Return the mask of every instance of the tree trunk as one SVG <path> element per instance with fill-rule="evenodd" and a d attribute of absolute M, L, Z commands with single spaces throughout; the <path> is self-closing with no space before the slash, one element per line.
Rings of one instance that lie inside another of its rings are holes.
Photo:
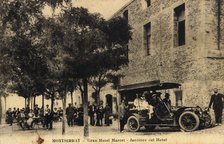
<path fill-rule="evenodd" d="M 66 134 L 65 133 L 65 128 L 66 120 L 65 122 L 66 118 L 66 100 L 67 94 L 66 96 L 67 90 L 67 86 L 65 90 L 63 94 L 62 92 L 63 97 L 62 101 L 63 109 L 63 113 L 62 126 L 62 135 Z"/>
<path fill-rule="evenodd" d="M 25 99 L 25 109 L 27 105 L 27 98 L 23 98 Z"/>
<path fill-rule="evenodd" d="M 30 108 L 30 97 L 29 95 L 27 104 Z"/>
<path fill-rule="evenodd" d="M 2 111 L 3 113 L 2 106 L 2 98 L 0 96 L 0 125 L 2 122 L 2 114 L 3 116 Z"/>
<path fill-rule="evenodd" d="M 30 108 L 33 109 L 33 97 L 30 97 Z"/>
<path fill-rule="evenodd" d="M 45 96 L 46 95 L 42 94 L 42 108 L 44 108 L 44 100 Z"/>
<path fill-rule="evenodd" d="M 97 105 L 100 105 L 100 101 L 99 92 L 100 91 L 96 90 L 96 98 L 97 102 L 96 100 Z"/>
<path fill-rule="evenodd" d="M 100 94 L 101 88 L 99 88 L 97 92 L 98 103 L 100 106 Z"/>
<path fill-rule="evenodd" d="M 5 109 L 5 113 L 7 109 L 7 101 L 5 96 L 4 95 L 4 99 Z"/>
<path fill-rule="evenodd" d="M 54 100 L 55 93 L 54 91 L 51 97 L 51 113 L 50 113 L 52 120 L 51 118 L 50 129 L 54 128 L 53 127 L 53 114 L 54 102 L 55 98 Z"/>
<path fill-rule="evenodd" d="M 84 93 L 82 88 L 81 85 L 79 85 L 79 89 L 81 94 L 81 99 L 83 100 L 84 96 Z M 80 102 L 79 100 L 79 104 L 80 106 Z M 82 101 L 82 102 L 83 102 L 83 101 Z"/>
<path fill-rule="evenodd" d="M 34 96 L 33 100 L 33 104 L 35 108 L 36 102 L 36 96 Z"/>
<path fill-rule="evenodd" d="M 73 106 L 73 91 L 70 91 L 71 95 L 71 103 Z"/>
<path fill-rule="evenodd" d="M 51 97 L 51 112 L 53 112 L 54 102 L 54 94 L 52 94 Z"/>
<path fill-rule="evenodd" d="M 83 100 L 82 99 L 83 103 L 84 117 L 83 116 L 84 124 L 84 137 L 89 137 L 89 132 L 88 117 L 88 86 L 87 79 L 85 78 L 83 78 L 83 87 L 84 91 Z"/>

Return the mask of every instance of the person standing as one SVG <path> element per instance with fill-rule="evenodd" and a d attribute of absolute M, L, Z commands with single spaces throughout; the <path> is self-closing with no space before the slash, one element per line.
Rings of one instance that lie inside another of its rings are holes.
<path fill-rule="evenodd" d="M 51 109 L 50 109 L 48 104 L 46 105 L 45 114 L 45 125 L 47 129 L 51 129 L 52 125 L 52 118 L 51 115 L 52 117 L 51 113 Z"/>
<path fill-rule="evenodd" d="M 93 104 L 89 106 L 89 113 L 90 119 L 90 123 L 93 127 L 95 124 L 95 119 L 96 107 L 94 102 Z"/>
<path fill-rule="evenodd" d="M 12 126 L 13 120 L 13 113 L 11 108 L 9 108 L 6 112 L 7 119 L 7 123 L 11 126 Z"/>
<path fill-rule="evenodd" d="M 34 113 L 35 117 L 38 117 L 40 112 L 40 110 L 37 104 L 34 106 Z"/>
<path fill-rule="evenodd" d="M 105 122 L 106 126 L 109 126 L 110 124 L 110 119 L 109 118 L 111 113 L 111 109 L 109 105 L 107 104 L 106 103 L 105 110 Z"/>
<path fill-rule="evenodd" d="M 103 106 L 101 105 L 99 106 L 98 107 L 96 111 L 97 117 L 96 127 L 97 126 L 102 126 L 103 124 L 103 114 L 104 116 L 103 111 L 104 113 Z"/>
<path fill-rule="evenodd" d="M 126 115 L 127 107 L 125 104 L 125 102 L 123 99 L 119 107 L 119 112 L 120 126 L 120 131 L 121 133 L 124 129 L 124 127 L 127 121 Z"/>
<path fill-rule="evenodd" d="M 29 112 L 30 114 L 30 109 L 29 105 L 27 105 L 24 111 L 25 116 L 28 117 Z"/>
<path fill-rule="evenodd" d="M 66 109 L 67 120 L 68 126 L 73 126 L 73 122 L 74 108 L 73 109 L 72 104 L 69 104 L 69 105 Z"/>
<path fill-rule="evenodd" d="M 209 105 L 209 110 L 211 107 L 211 105 L 213 105 L 213 109 L 215 114 L 215 117 L 216 125 L 221 125 L 222 121 L 222 117 L 223 105 L 222 100 L 223 102 L 224 95 L 219 93 L 218 94 L 218 89 L 214 89 L 214 93 L 211 97 Z"/>
<path fill-rule="evenodd" d="M 59 121 L 62 121 L 63 115 L 63 110 L 60 106 L 57 112 L 59 117 Z"/>

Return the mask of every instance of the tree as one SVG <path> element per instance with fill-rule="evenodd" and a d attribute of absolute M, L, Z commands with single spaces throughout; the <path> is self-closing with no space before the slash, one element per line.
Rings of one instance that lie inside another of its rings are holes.
<path fill-rule="evenodd" d="M 42 0 L 38 1 L 16 0 L 9 1 L 3 0 L 3 2 L 6 7 L 5 13 L 3 19 L 3 25 L 7 31 L 5 31 L 6 46 L 4 50 L 6 53 L 6 59 L 9 64 L 8 68 L 10 71 L 10 78 L 15 84 L 17 92 L 21 95 L 29 98 L 38 94 L 45 95 L 48 91 L 52 100 L 54 100 L 56 91 L 59 92 L 63 102 L 63 117 L 65 117 L 66 95 L 71 85 L 70 81 L 77 80 L 79 87 L 82 91 L 82 97 L 84 112 L 84 136 L 87 137 L 89 135 L 88 130 L 88 82 L 91 77 L 94 77 L 109 71 L 117 71 L 128 63 L 126 45 L 131 36 L 130 28 L 126 20 L 119 17 L 106 21 L 98 14 L 90 14 L 87 9 L 81 8 L 72 8 L 69 0 Z M 50 4 L 53 9 L 53 16 L 46 19 L 42 14 L 43 7 L 47 4 Z M 54 13 L 56 8 L 62 7 L 62 12 L 56 16 Z M 62 125 L 62 134 L 65 134 L 65 118 Z M 65 6 L 64 3 L 69 4 L 71 6 Z"/>
<path fill-rule="evenodd" d="M 41 57 L 41 48 L 39 41 L 38 43 L 37 31 L 38 27 L 36 27 L 37 22 L 43 18 L 42 14 L 42 10 L 41 10 L 44 5 L 44 1 L 33 2 L 35 1 L 24 1 L 26 0 L 18 1 L 14 0 L 9 2 L 5 0 L 3 0 L 4 9 L 5 9 L 3 16 L 3 25 L 5 29 L 4 33 L 5 47 L 1 47 L 4 52 L 7 59 L 6 63 L 9 65 L 5 68 L 10 75 L 9 79 L 7 80 L 15 82 L 15 86 L 18 88 L 22 86 L 27 82 L 34 86 L 34 81 L 45 73 L 46 67 L 45 69 L 44 61 Z"/>
<path fill-rule="evenodd" d="M 94 89 L 93 98 L 94 98 L 96 103 L 99 105 L 100 103 L 100 93 L 102 88 L 106 86 L 106 85 L 110 83 L 111 85 L 112 83 L 112 88 L 116 89 L 115 88 L 114 86 L 117 85 L 117 81 L 116 80 L 121 78 L 123 76 L 119 71 L 119 73 L 112 71 L 107 71 L 109 72 L 104 72 L 100 73 L 96 76 L 91 77 L 89 81 L 89 83 L 92 87 Z"/>
<path fill-rule="evenodd" d="M 7 64 L 5 68 L 1 68 L 1 72 L 8 73 L 10 76 L 7 81 L 13 81 L 14 88 L 18 94 L 28 99 L 32 96 L 36 97 L 36 93 L 44 95 L 46 89 L 44 84 L 48 78 L 49 70 L 49 56 L 54 55 L 53 51 L 49 51 L 52 49 L 46 49 L 46 41 L 42 41 L 44 36 L 42 30 L 46 20 L 42 12 L 45 5 L 50 5 L 54 8 L 56 8 L 63 5 L 64 2 L 68 3 L 70 0 L 41 0 L 37 1 L 17 0 L 7 1 L 9 0 L 3 0 L 1 4 L 4 6 L 1 10 L 2 33 L 1 42 L 1 51 L 5 59 L 4 63 Z"/>
<path fill-rule="evenodd" d="M 83 94 L 84 122 L 84 136 L 88 137 L 89 133 L 88 132 L 88 81 L 90 77 L 96 76 L 103 72 L 106 72 L 110 70 L 115 71 L 119 70 L 120 68 L 128 63 L 127 56 L 126 57 L 127 52 L 126 45 L 131 36 L 130 28 L 126 20 L 119 17 L 111 20 L 107 22 L 103 19 L 97 14 L 90 14 L 87 9 L 81 8 L 72 8 L 65 11 L 62 17 L 65 32 L 64 33 L 64 50 L 68 55 L 65 60 L 65 66 L 68 70 L 66 75 L 81 80 L 83 89 L 82 88 Z"/>
<path fill-rule="evenodd" d="M 71 101 L 72 106 L 74 102 L 73 98 L 73 94 L 74 92 L 77 88 L 77 80 L 73 79 L 69 79 L 71 80 L 68 80 L 68 91 L 70 92 L 71 100 Z"/>

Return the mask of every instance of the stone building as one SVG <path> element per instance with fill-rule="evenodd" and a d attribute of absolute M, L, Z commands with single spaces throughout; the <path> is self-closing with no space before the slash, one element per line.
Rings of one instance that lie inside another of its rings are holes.
<path fill-rule="evenodd" d="M 113 17 L 120 16 L 126 17 L 132 28 L 133 35 L 128 45 L 129 51 L 129 66 L 124 69 L 126 76 L 121 81 L 121 86 L 125 87 L 158 81 L 163 82 L 173 82 L 181 84 L 180 89 L 168 90 L 172 97 L 172 105 L 181 105 L 194 106 L 198 105 L 204 107 L 208 105 L 213 88 L 218 88 L 221 93 L 224 93 L 224 46 L 222 42 L 223 37 L 220 38 L 221 44 L 220 48 L 217 47 L 217 19 L 214 13 L 216 6 L 214 8 L 215 0 L 131 0 L 130 2 L 113 15 Z"/>

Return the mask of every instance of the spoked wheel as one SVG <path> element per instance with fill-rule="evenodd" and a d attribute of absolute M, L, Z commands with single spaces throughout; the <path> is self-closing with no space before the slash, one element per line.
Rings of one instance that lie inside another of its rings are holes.
<path fill-rule="evenodd" d="M 180 115 L 179 120 L 179 124 L 181 128 L 182 129 L 187 132 L 195 131 L 199 126 L 200 122 L 199 118 L 195 113 L 190 111 L 185 111 L 187 112 L 184 112 Z"/>
<path fill-rule="evenodd" d="M 132 132 L 137 132 L 140 128 L 140 124 L 138 119 L 134 116 L 130 116 L 127 121 L 128 130 Z"/>
<path fill-rule="evenodd" d="M 149 131 L 153 131 L 154 130 L 156 126 L 145 126 L 146 130 Z"/>
<path fill-rule="evenodd" d="M 39 128 L 39 126 L 37 122 L 32 122 L 31 127 L 32 129 L 36 129 L 35 130 Z"/>
<path fill-rule="evenodd" d="M 19 124 L 22 129 L 25 130 L 25 124 L 21 122 Z"/>

